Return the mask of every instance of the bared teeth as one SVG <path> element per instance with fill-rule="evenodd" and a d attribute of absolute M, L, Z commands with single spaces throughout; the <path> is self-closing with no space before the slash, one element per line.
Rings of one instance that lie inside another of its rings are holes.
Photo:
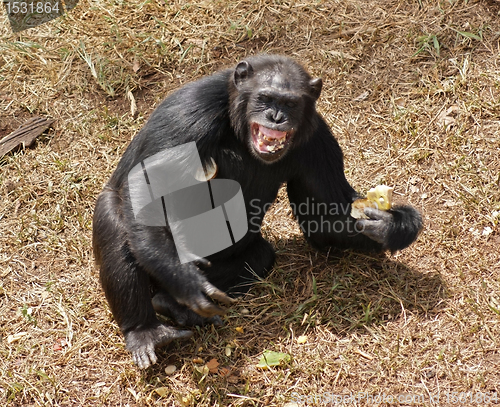
<path fill-rule="evenodd" d="M 259 131 L 257 136 L 258 136 L 259 139 L 263 139 L 269 142 L 273 142 L 277 141 L 282 144 L 286 141 L 286 135 L 278 139 L 265 136 L 262 132 Z"/>
<path fill-rule="evenodd" d="M 258 128 L 253 128 L 253 133 L 254 141 L 255 145 L 260 152 L 274 153 L 284 148 L 287 141 L 288 135 L 287 131 L 282 133 L 285 134 L 281 137 L 275 137 L 269 136 L 264 133 Z"/>

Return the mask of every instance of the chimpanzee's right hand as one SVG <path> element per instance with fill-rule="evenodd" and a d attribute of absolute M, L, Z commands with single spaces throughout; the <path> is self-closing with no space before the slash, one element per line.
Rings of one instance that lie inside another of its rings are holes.
<path fill-rule="evenodd" d="M 177 283 L 173 287 L 170 283 L 167 288 L 169 293 L 178 303 L 186 306 L 198 314 L 204 317 L 212 317 L 216 315 L 223 315 L 225 311 L 210 300 L 212 299 L 227 305 L 233 304 L 236 301 L 213 285 L 201 274 L 201 270 L 193 263 L 187 263 L 182 265 L 179 272 L 183 274 L 182 278 L 175 279 Z M 204 262 L 198 261 L 197 263 L 201 265 L 209 266 L 209 262 L 203 259 Z"/>

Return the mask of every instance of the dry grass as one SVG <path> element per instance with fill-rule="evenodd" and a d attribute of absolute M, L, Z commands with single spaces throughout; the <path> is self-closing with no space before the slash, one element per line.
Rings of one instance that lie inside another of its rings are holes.
<path fill-rule="evenodd" d="M 35 148 L 7 155 L 0 162 L 0 404 L 9 406 L 142 405 L 189 406 L 281 406 L 292 400 L 292 393 L 311 396 L 325 393 L 350 394 L 422 395 L 415 405 L 485 405 L 477 402 L 454 403 L 445 396 L 449 392 L 494 393 L 500 391 L 500 233 L 498 212 L 500 208 L 500 3 L 492 0 L 405 1 L 401 0 L 264 1 L 136 2 L 81 0 L 75 10 L 47 24 L 13 35 L 4 16 L 0 16 L 0 138 L 9 133 L 34 114 L 57 119 L 54 129 L 38 140 Z M 427 227 L 415 245 L 396 256 L 369 257 L 352 253 L 317 253 L 305 244 L 291 215 L 283 192 L 265 220 L 265 234 L 277 247 L 278 259 L 274 272 L 228 313 L 223 328 L 198 329 L 192 340 L 175 344 L 160 352 L 160 363 L 143 373 L 133 366 L 100 289 L 91 251 L 91 223 L 94 201 L 125 148 L 157 103 L 180 85 L 260 51 L 283 53 L 297 58 L 315 75 L 322 75 L 325 85 L 319 107 L 345 151 L 347 176 L 361 192 L 383 181 L 396 186 L 398 197 L 422 209 Z M 254 367 L 264 349 L 291 353 L 293 360 L 285 366 L 265 372 Z M 206 374 L 193 359 L 215 359 L 227 370 Z M 163 371 L 170 363 L 178 368 L 172 376 Z M 297 342 L 299 334 L 309 337 L 304 345 Z M 328 405 L 311 397 L 310 405 Z M 132 115 L 131 94 L 138 110 Z M 357 405 L 374 405 L 362 400 Z"/>

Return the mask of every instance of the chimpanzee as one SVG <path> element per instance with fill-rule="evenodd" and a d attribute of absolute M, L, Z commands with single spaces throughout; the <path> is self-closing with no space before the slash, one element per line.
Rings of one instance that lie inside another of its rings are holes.
<path fill-rule="evenodd" d="M 389 212 L 366 207 L 367 219 L 354 220 L 350 215 L 350 204 L 360 197 L 345 178 L 342 151 L 323 118 L 317 113 L 315 105 L 322 88 L 322 79 L 313 79 L 295 60 L 279 55 L 260 55 L 247 58 L 232 69 L 223 70 L 182 87 L 163 101 L 129 145 L 111 178 L 97 200 L 94 216 L 93 239 L 94 252 L 100 269 L 100 279 L 112 312 L 125 338 L 127 348 L 132 354 L 133 361 L 142 369 L 156 362 L 155 348 L 165 345 L 173 340 L 191 336 L 192 332 L 164 325 L 157 319 L 156 312 L 172 317 L 179 325 L 202 325 L 206 323 L 219 323 L 223 310 L 211 300 L 228 305 L 233 301 L 227 294 L 243 292 L 250 281 L 263 276 L 272 268 L 275 258 L 273 248 L 261 235 L 260 228 L 265 212 L 276 197 L 280 186 L 286 182 L 289 200 L 296 218 L 308 242 L 318 249 L 333 247 L 372 251 L 399 251 L 414 242 L 422 228 L 422 216 L 412 206 L 394 206 Z M 217 178 L 237 181 L 241 187 L 248 219 L 248 231 L 239 241 L 215 254 L 185 263 L 180 262 L 170 226 L 147 226 L 135 220 L 130 197 L 129 172 L 139 163 L 163 150 L 195 142 L 203 166 L 217 165 Z"/>

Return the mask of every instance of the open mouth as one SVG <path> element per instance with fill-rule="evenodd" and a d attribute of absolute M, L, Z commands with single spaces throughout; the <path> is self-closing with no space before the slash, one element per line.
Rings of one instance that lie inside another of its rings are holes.
<path fill-rule="evenodd" d="M 251 128 L 251 133 L 253 145 L 256 150 L 259 154 L 275 154 L 283 150 L 285 146 L 287 146 L 291 138 L 291 132 L 273 130 L 256 123 L 252 123 Z"/>

